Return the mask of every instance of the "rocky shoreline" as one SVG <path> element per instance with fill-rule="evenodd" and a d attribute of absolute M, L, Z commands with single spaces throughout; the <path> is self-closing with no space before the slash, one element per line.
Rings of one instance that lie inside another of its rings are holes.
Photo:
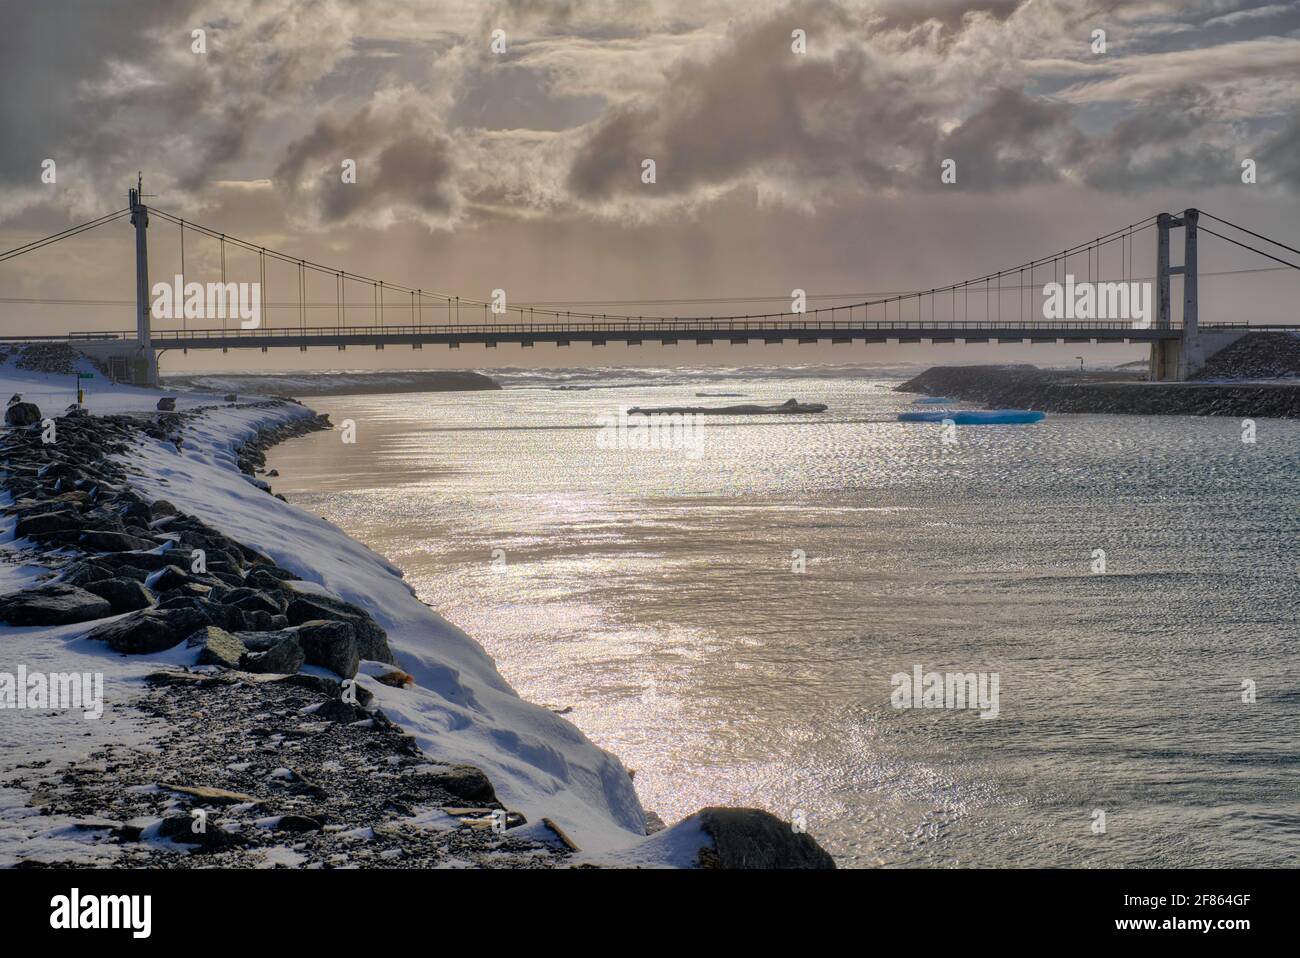
<path fill-rule="evenodd" d="M 147 500 L 130 487 L 130 468 L 117 458 L 144 440 L 183 446 L 186 425 L 212 407 L 97 417 L 71 406 L 65 415 L 43 420 L 38 409 L 17 412 L 0 440 L 0 486 L 11 495 L 16 539 L 32 543 L 18 558 L 52 569 L 50 579 L 0 598 L 0 624 L 25 627 L 87 623 L 86 638 L 124 655 L 153 654 L 180 647 L 196 651 L 196 665 L 154 671 L 140 699 L 113 707 L 133 710 L 161 734 L 160 748 L 109 745 L 72 767 L 52 768 L 38 759 L 10 769 L 8 783 L 27 790 L 40 814 L 72 817 L 77 831 L 112 847 L 112 862 L 137 867 L 434 867 L 565 867 L 578 847 L 549 819 L 531 823 L 499 802 L 489 778 L 477 767 L 437 762 L 386 716 L 355 678 L 363 661 L 375 681 L 400 688 L 410 681 L 394 658 L 383 629 L 366 610 L 313 588 L 255 548 L 240 543 L 163 499 Z M 765 812 L 751 809 L 705 809 L 699 826 L 714 840 L 695 863 L 701 867 L 835 867 L 815 841 Z M 290 421 L 260 430 L 236 449 L 236 462 L 256 486 L 273 495 L 269 483 L 256 477 L 268 448 L 288 438 L 332 427 L 327 418 L 305 410 Z M 226 403 L 244 408 L 285 407 L 293 400 Z M 68 864 L 43 859 L 17 862 L 32 868 Z"/>
<path fill-rule="evenodd" d="M 984 404 L 991 408 L 1016 408 L 1062 413 L 1112 413 L 1117 414 L 1300 418 L 1300 382 L 1253 383 L 1191 382 L 1153 383 L 1122 379 L 1118 374 L 1081 376 L 1075 372 L 1042 369 L 1028 365 L 935 366 L 896 387 L 897 391 L 931 395 Z"/>
<path fill-rule="evenodd" d="M 183 423 L 202 412 L 93 417 L 75 409 L 53 421 L 55 441 L 44 442 L 41 422 L 10 429 L 0 441 L 0 461 L 18 537 L 36 544 L 29 558 L 55 568 L 54 580 L 0 598 L 0 623 L 23 626 L 61 625 L 122 616 L 91 628 L 86 636 L 126 655 L 156 653 L 182 644 L 199 649 L 197 669 L 158 671 L 148 677 L 152 690 L 132 706 L 164 724 L 163 749 L 109 748 L 48 780 L 39 761 L 12 783 L 30 789 L 40 813 L 75 816 L 80 829 L 125 847 L 124 861 L 156 868 L 202 864 L 178 852 L 209 853 L 228 865 L 258 864 L 257 851 L 284 846 L 286 832 L 296 836 L 286 855 L 295 864 L 425 865 L 491 853 L 497 866 L 518 855 L 511 867 L 537 867 L 571 852 L 558 836 L 547 844 L 504 833 L 523 817 L 504 810 L 481 770 L 433 763 L 379 709 L 367 709 L 372 696 L 354 681 L 361 659 L 393 663 L 384 632 L 366 611 L 337 599 L 295 591 L 296 575 L 162 500 L 147 502 L 128 487 L 127 469 L 112 458 L 141 434 L 181 446 Z M 238 449 L 239 463 L 250 475 L 270 444 L 330 425 L 326 416 L 306 416 L 265 430 Z M 444 819 L 438 827 L 393 827 L 413 816 L 415 807 Z M 409 678 L 395 667 L 378 680 L 400 685 Z M 297 671 L 306 663 L 332 671 L 337 679 Z"/>

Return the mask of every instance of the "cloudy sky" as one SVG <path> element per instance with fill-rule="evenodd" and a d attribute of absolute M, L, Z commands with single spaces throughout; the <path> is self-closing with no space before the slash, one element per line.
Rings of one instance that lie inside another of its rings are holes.
<path fill-rule="evenodd" d="M 49 0 L 9 6 L 0 40 L 0 249 L 121 207 L 138 169 L 156 207 L 263 245 L 384 279 L 481 301 L 502 287 L 512 303 L 562 303 L 599 312 L 701 314 L 777 310 L 797 286 L 820 304 L 947 284 L 1077 244 L 1158 211 L 1197 206 L 1297 245 L 1300 218 L 1300 3 L 1229 0 L 806 0 L 482 0 Z M 130 229 L 122 222 L 0 265 L 0 324 L 13 332 L 131 327 L 132 266 Z M 599 362 L 644 364 L 989 359 L 991 347 L 794 347 L 606 347 Z M 1295 319 L 1295 270 L 1205 277 L 1201 321 Z M 587 362 L 588 350 L 529 349 L 347 353 L 347 366 Z M 338 365 L 337 352 L 166 358 L 163 367 Z M 149 234 L 154 279 L 177 270 L 177 228 L 155 218 Z M 1273 266 L 1206 239 L 1202 271 Z M 217 263 L 217 244 L 187 239 L 187 278 Z M 271 302 L 295 297 L 297 279 L 287 272 L 267 277 Z M 256 279 L 256 263 L 231 256 L 231 278 Z M 1049 359 L 1044 348 L 1004 349 L 997 356 Z M 12 302 L 18 299 L 108 300 L 108 305 Z M 943 160 L 956 160 L 957 183 L 941 183 Z M 1134 259 L 1149 272 L 1153 232 Z M 295 310 L 271 311 L 270 323 L 297 323 Z M 1255 160 L 1257 183 L 1242 183 L 1242 161 Z M 656 182 L 642 182 L 643 159 L 656 161 Z M 356 183 L 342 182 L 343 161 L 356 161 Z M 55 160 L 56 183 L 42 182 L 44 160 Z M 309 299 L 334 301 L 328 279 Z M 792 50 L 794 30 L 806 35 L 806 53 Z M 193 30 L 203 29 L 206 52 L 194 52 Z M 1096 359 L 1133 356 L 1097 349 Z"/>

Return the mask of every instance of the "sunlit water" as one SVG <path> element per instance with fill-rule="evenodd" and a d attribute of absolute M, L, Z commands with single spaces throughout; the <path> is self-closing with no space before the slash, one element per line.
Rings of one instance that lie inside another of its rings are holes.
<path fill-rule="evenodd" d="M 803 378 L 719 381 L 568 392 L 516 387 L 499 392 L 316 398 L 308 404 L 358 426 L 355 446 L 328 432 L 292 441 L 272 452 L 276 490 L 338 524 L 401 566 L 423 600 L 481 641 L 521 696 L 556 707 L 632 769 L 643 804 L 670 822 L 709 804 L 759 805 L 788 819 L 801 809 L 809 829 L 843 866 L 1185 866 L 1294 864 L 1300 856 L 1300 685 L 1297 571 L 1300 554 L 1300 423 L 1260 419 L 1256 444 L 1242 443 L 1240 422 L 1221 418 L 1054 415 L 1036 426 L 958 427 L 955 444 L 941 442 L 941 427 L 890 422 L 914 398 L 881 381 Z M 601 449 L 597 419 L 632 404 L 776 402 L 792 396 L 830 404 L 822 416 L 709 419 L 698 458 L 679 450 Z M 892 674 L 924 670 L 998 673 L 1000 713 L 891 707 Z M 745 393 L 746 399 L 694 398 L 699 390 Z M 1255 682 L 1257 702 L 1242 702 L 1245 679 Z M 1105 550 L 1106 573 L 1094 574 L 1095 549 Z"/>

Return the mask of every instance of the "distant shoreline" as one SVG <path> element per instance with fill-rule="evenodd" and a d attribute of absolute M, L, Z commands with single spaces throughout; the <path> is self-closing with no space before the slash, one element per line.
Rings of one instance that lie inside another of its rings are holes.
<path fill-rule="evenodd" d="M 499 391 L 502 385 L 490 376 L 470 370 L 407 370 L 391 371 L 379 369 L 331 373 L 307 370 L 301 372 L 188 374 L 162 377 L 165 389 L 193 389 L 242 395 L 289 395 L 300 397 L 456 391 Z"/>

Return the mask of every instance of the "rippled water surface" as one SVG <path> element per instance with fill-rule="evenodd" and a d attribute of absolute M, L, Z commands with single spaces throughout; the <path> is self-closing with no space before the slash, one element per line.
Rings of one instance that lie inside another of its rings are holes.
<path fill-rule="evenodd" d="M 710 803 L 759 805 L 787 818 L 802 809 L 810 830 L 842 865 L 1292 866 L 1300 856 L 1300 597 L 1300 423 L 1260 419 L 1256 444 L 1244 444 L 1235 419 L 1056 415 L 1035 426 L 958 427 L 955 444 L 941 442 L 941 427 L 889 421 L 914 398 L 879 380 L 799 378 L 559 391 L 540 389 L 307 399 L 314 408 L 357 423 L 356 445 L 325 432 L 274 449 L 277 491 L 332 520 L 401 566 L 423 599 L 480 641 L 522 696 L 571 711 L 569 718 L 633 769 L 643 804 L 670 822 Z M 822 416 L 709 419 L 702 451 L 601 449 L 595 423 L 621 406 L 782 401 L 790 396 L 831 405 Z M 986 721 L 973 711 L 892 708 L 890 676 L 916 667 L 943 672 L 997 672 L 1000 714 Z M 745 393 L 745 399 L 694 398 L 699 390 Z M 1092 573 L 1095 549 L 1105 550 L 1106 574 Z M 1255 682 L 1257 702 L 1242 702 L 1244 679 Z M 1106 833 L 1094 834 L 1095 810 L 1105 811 Z"/>

